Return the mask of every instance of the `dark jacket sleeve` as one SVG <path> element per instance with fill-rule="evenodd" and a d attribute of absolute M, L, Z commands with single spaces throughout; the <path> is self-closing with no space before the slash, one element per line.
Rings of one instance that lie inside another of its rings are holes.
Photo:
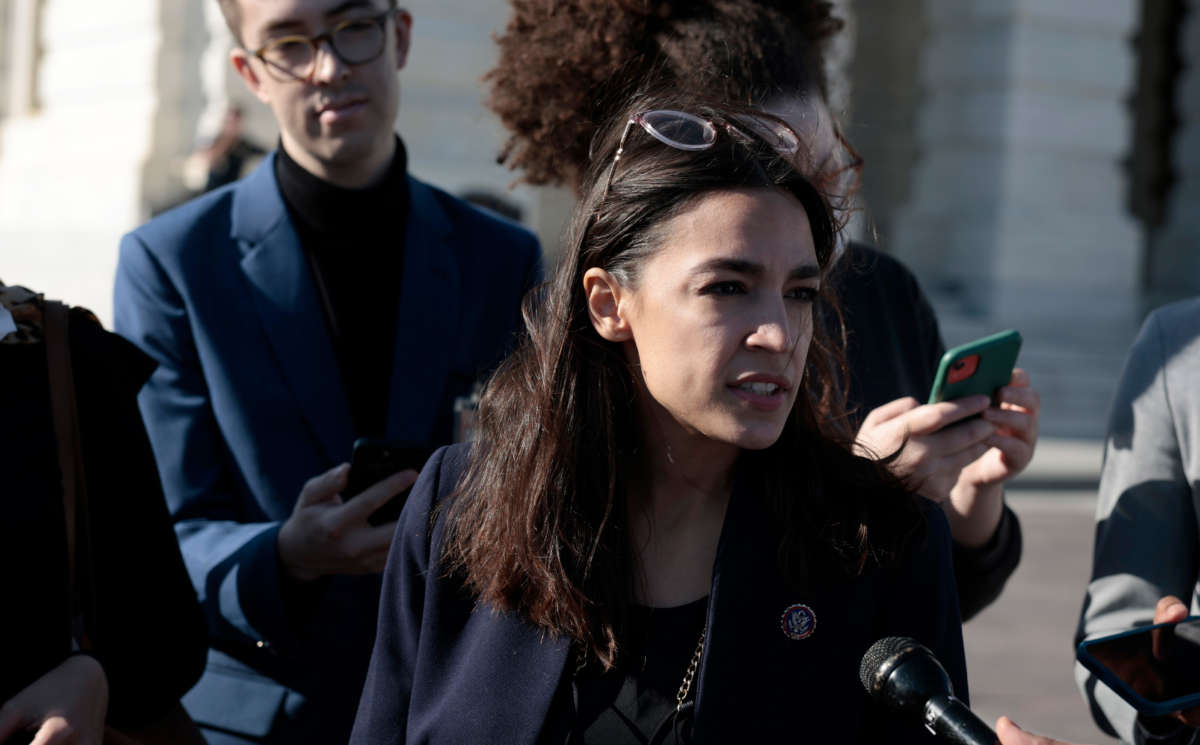
<path fill-rule="evenodd" d="M 969 692 L 958 602 L 951 562 L 951 539 L 946 518 L 938 505 L 919 497 L 927 528 L 901 559 L 874 577 L 873 605 L 880 614 L 871 637 L 871 643 L 886 637 L 909 637 L 929 649 L 948 674 L 956 697 L 969 704 Z M 933 741 L 925 729 L 919 712 L 898 712 L 880 701 L 872 699 L 864 731 L 856 741 L 863 743 L 885 742 L 897 745 L 927 745 Z"/>
<path fill-rule="evenodd" d="M 250 515 L 218 426 L 194 339 L 192 322 L 176 279 L 139 233 L 130 233 L 121 242 L 114 292 L 114 328 L 159 363 L 140 395 L 139 402 L 164 480 L 166 498 L 188 571 L 201 595 L 213 642 L 232 642 L 239 648 L 253 649 L 264 639 L 282 653 L 304 654 L 306 650 L 287 620 L 284 583 L 276 547 L 280 521 L 266 521 L 261 514 Z"/>
<path fill-rule="evenodd" d="M 376 636 L 367 675 L 350 741 L 351 745 L 397 745 L 405 742 L 409 704 L 412 694 L 432 545 L 432 510 L 442 484 L 442 472 L 447 448 L 441 448 L 426 463 L 409 496 L 398 522 L 384 575 Z"/>
<path fill-rule="evenodd" d="M 944 347 L 935 313 L 914 275 L 902 264 L 891 256 L 863 244 L 851 244 L 831 278 L 840 302 L 847 333 L 847 360 L 850 376 L 848 405 L 860 421 L 873 409 L 898 398 L 912 396 L 922 403 L 927 399 Z M 829 330 L 837 332 L 829 318 Z"/>
<path fill-rule="evenodd" d="M 921 498 L 928 529 L 925 536 L 914 547 L 909 561 L 901 565 L 894 580 L 888 584 L 890 615 L 893 635 L 911 636 L 929 648 L 945 668 L 951 679 L 956 696 L 965 702 L 969 702 L 966 666 L 956 585 L 951 562 L 952 543 L 947 520 L 939 506 Z"/>
<path fill-rule="evenodd" d="M 860 422 L 871 410 L 900 397 L 911 396 L 925 403 L 945 347 L 935 313 L 917 278 L 899 260 L 864 244 L 852 244 L 833 278 L 842 306 L 847 329 L 847 360 L 850 372 L 849 404 Z M 1001 524 L 990 542 L 981 548 L 970 549 L 955 545 L 953 562 L 963 621 L 970 619 L 997 598 L 1020 561 L 1022 546 L 1019 519 L 1006 506 Z"/>
<path fill-rule="evenodd" d="M 1005 504 L 999 526 L 990 540 L 979 548 L 970 548 L 954 544 L 953 559 L 961 613 L 964 621 L 969 620 L 997 599 L 1008 579 L 1015 571 L 1019 564 L 1023 548 L 1022 534 L 1019 520 L 1014 512 Z"/>

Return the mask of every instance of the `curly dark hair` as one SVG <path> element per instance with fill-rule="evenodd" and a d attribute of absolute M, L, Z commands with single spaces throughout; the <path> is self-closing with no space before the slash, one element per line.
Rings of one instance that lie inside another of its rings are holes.
<path fill-rule="evenodd" d="M 674 87 L 737 104 L 759 103 L 781 94 L 804 93 L 815 89 L 825 96 L 826 83 L 821 64 L 827 42 L 844 24 L 832 15 L 832 4 L 824 0 L 696 0 L 689 2 L 665 0 L 512 0 L 513 14 L 504 33 L 496 37 L 500 50 L 498 65 L 485 76 L 491 87 L 488 103 L 512 134 L 498 158 L 533 184 L 577 184 L 588 161 L 590 144 L 596 129 L 616 114 L 639 89 Z"/>

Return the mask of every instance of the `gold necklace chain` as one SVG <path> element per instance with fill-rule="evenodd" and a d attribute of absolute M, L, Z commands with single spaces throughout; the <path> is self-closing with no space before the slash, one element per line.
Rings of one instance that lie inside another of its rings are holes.
<path fill-rule="evenodd" d="M 705 644 L 707 628 L 707 621 L 701 632 L 696 646 L 676 697 L 677 705 L 676 712 L 681 711 L 685 703 L 698 670 Z M 587 653 L 582 647 L 577 650 L 575 673 L 577 677 L 587 665 Z"/>
<path fill-rule="evenodd" d="M 704 648 L 707 628 L 707 622 L 702 629 L 697 645 L 685 674 L 676 698 L 677 702 L 677 712 L 681 711 L 683 707 L 698 669 Z"/>

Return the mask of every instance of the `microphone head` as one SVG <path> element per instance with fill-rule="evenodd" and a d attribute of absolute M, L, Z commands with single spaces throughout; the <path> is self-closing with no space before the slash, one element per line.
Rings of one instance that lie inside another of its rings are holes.
<path fill-rule="evenodd" d="M 869 695 L 895 710 L 919 713 L 930 696 L 953 694 L 953 687 L 948 675 L 931 651 L 912 638 L 906 637 L 886 637 L 876 642 L 865 652 L 860 665 L 859 678 Z"/>
<path fill-rule="evenodd" d="M 863 686 L 871 696 L 877 698 L 883 694 L 889 674 L 902 661 L 924 647 L 910 637 L 891 636 L 882 638 L 870 646 L 864 654 L 860 662 L 859 679 Z"/>

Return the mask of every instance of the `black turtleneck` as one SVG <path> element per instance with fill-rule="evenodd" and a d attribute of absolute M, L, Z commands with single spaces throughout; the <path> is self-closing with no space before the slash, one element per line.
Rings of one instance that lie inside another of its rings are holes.
<path fill-rule="evenodd" d="M 315 279 L 346 388 L 356 437 L 385 435 L 390 381 L 395 349 L 395 331 L 402 276 L 409 201 L 406 151 L 399 137 L 391 166 L 378 183 L 361 189 L 340 188 L 309 173 L 279 147 L 274 169 L 288 210 Z"/>

